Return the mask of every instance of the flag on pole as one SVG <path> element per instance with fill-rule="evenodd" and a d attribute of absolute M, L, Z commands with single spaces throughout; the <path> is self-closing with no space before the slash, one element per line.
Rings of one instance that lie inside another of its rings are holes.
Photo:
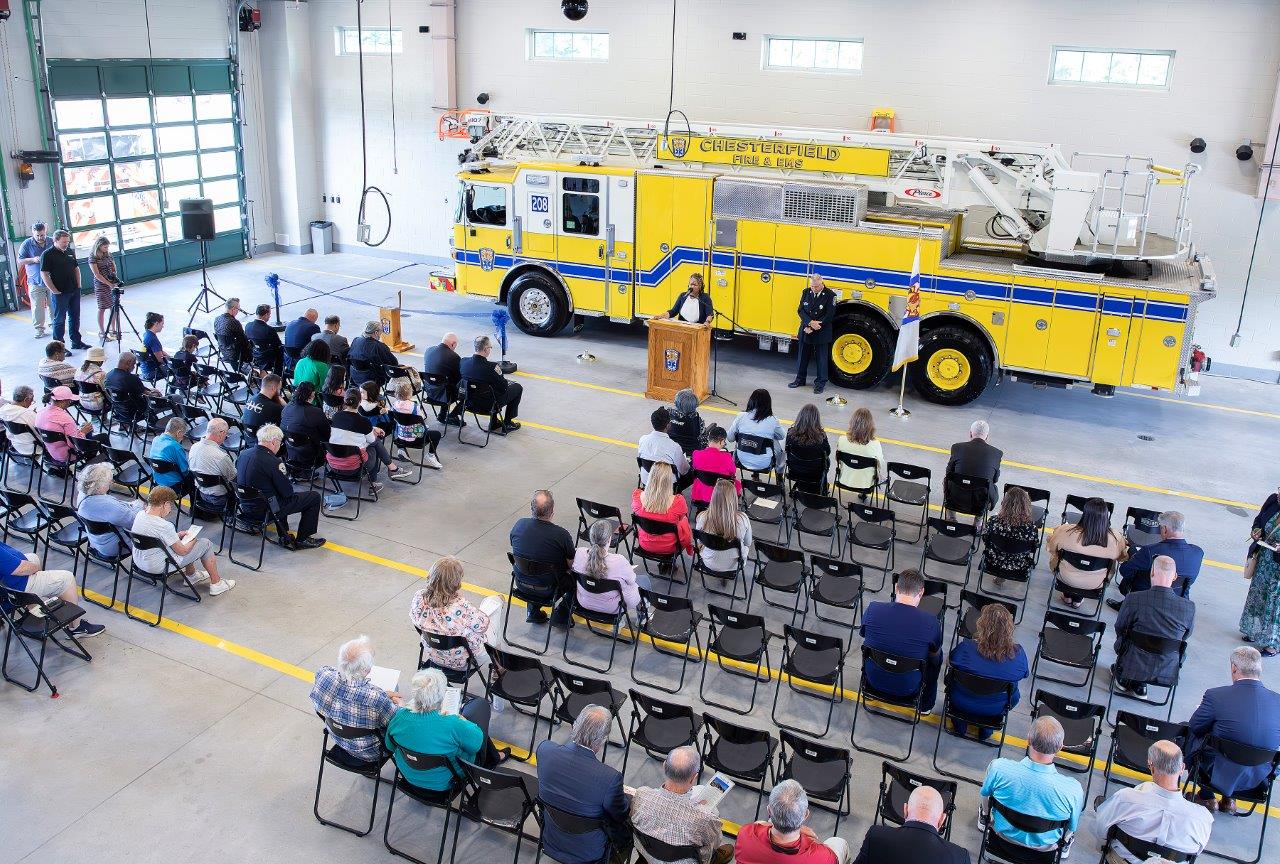
<path fill-rule="evenodd" d="M 918 358 L 919 344 L 920 276 L 920 243 L 918 239 L 908 289 L 909 291 L 905 311 L 898 332 L 892 369 L 896 371 L 906 364 Z"/>

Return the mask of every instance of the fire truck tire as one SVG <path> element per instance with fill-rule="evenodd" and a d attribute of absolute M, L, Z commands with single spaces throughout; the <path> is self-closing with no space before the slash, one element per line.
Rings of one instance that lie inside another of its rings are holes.
<path fill-rule="evenodd" d="M 544 274 L 534 271 L 524 273 L 517 277 L 508 294 L 508 308 L 511 318 L 519 329 L 528 335 L 548 337 L 560 332 L 569 321 L 570 315 L 567 298 L 560 286 Z"/>
<path fill-rule="evenodd" d="M 858 389 L 866 389 L 874 387 L 881 383 L 890 370 L 893 353 L 893 337 L 888 327 L 863 315 L 843 315 L 834 321 L 834 339 L 832 343 L 829 370 L 831 380 L 840 386 Z"/>
<path fill-rule="evenodd" d="M 945 405 L 961 405 L 969 403 L 980 396 L 993 377 L 994 363 L 989 350 L 980 337 L 962 327 L 943 325 L 922 334 L 918 359 L 909 365 L 909 377 L 916 392 L 929 402 Z"/>

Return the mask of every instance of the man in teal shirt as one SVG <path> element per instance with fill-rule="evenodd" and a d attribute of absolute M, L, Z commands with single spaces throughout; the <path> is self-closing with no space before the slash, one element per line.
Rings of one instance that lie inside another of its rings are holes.
<path fill-rule="evenodd" d="M 1084 794 L 1079 782 L 1059 773 L 1053 764 L 1054 758 L 1063 745 L 1064 731 L 1058 720 L 1046 716 L 1035 720 L 1030 734 L 1027 756 L 1017 761 L 1005 758 L 996 759 L 989 765 L 980 793 L 983 797 L 979 815 L 979 827 L 986 831 L 986 819 L 994 819 L 993 827 L 996 832 L 1009 841 L 1034 849 L 1052 849 L 1061 842 L 1066 857 L 1083 808 Z M 1067 820 L 1066 832 L 1055 829 L 1047 832 L 1033 833 L 1017 830 L 998 814 L 991 815 L 988 799 L 993 799 L 1004 806 L 1019 813 L 1055 821 Z"/>
<path fill-rule="evenodd" d="M 405 759 L 401 748 L 423 754 L 446 756 L 460 777 L 462 759 L 484 767 L 493 767 L 506 758 L 507 751 L 497 751 L 489 741 L 487 734 L 490 716 L 490 705 L 484 698 L 473 698 L 462 707 L 460 714 L 442 714 L 441 709 L 448 686 L 444 674 L 435 668 L 416 672 L 411 683 L 411 693 L 402 710 L 393 715 L 387 726 L 386 737 L 387 748 L 392 751 L 401 774 L 413 785 L 427 790 L 442 791 L 449 787 L 453 779 L 448 769 L 443 767 L 424 770 L 413 768 Z"/>

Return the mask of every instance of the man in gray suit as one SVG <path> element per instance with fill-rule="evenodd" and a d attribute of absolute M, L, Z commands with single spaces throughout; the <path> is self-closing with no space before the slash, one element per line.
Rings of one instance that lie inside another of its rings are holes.
<path fill-rule="evenodd" d="M 1152 587 L 1145 591 L 1133 591 L 1125 597 L 1115 624 L 1117 661 L 1112 669 L 1119 687 L 1139 696 L 1145 696 L 1148 682 L 1165 686 L 1173 682 L 1183 658 L 1179 652 L 1153 653 L 1135 644 L 1130 635 L 1134 633 L 1174 640 L 1187 640 L 1195 623 L 1195 603 L 1171 589 L 1177 575 L 1175 561 L 1169 556 L 1160 555 L 1153 560 L 1150 578 Z"/>

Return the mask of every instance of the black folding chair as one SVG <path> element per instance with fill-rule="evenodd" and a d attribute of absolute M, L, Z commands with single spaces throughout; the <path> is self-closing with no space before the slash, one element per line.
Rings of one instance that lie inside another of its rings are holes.
<path fill-rule="evenodd" d="M 778 765 L 775 771 L 774 785 L 784 780 L 793 779 L 803 788 L 812 806 L 835 814 L 836 819 L 831 834 L 836 837 L 842 817 L 850 814 L 852 762 L 850 750 L 836 747 L 807 738 L 785 729 L 779 729 Z"/>
<path fill-rule="evenodd" d="M 638 746 L 653 758 L 663 759 L 673 749 L 683 746 L 697 746 L 697 738 L 702 720 L 690 707 L 655 698 L 631 688 L 629 694 L 632 704 L 632 712 L 621 771 L 624 777 L 632 746 Z"/>
<path fill-rule="evenodd" d="M 1247 817 L 1260 810 L 1262 815 L 1257 854 L 1251 859 L 1245 859 L 1207 848 L 1203 850 L 1204 854 L 1242 864 L 1257 864 L 1261 858 L 1264 845 L 1271 799 L 1277 772 L 1280 768 L 1280 752 L 1252 746 L 1211 734 L 1193 759 L 1188 772 L 1188 784 L 1221 795 L 1223 791 L 1214 788 L 1210 780 L 1205 777 L 1211 772 L 1205 762 L 1213 753 L 1238 765 L 1246 767 L 1270 765 L 1270 769 L 1264 781 L 1251 789 L 1236 789 L 1231 794 L 1238 806 L 1241 801 L 1249 805 L 1248 810 L 1236 813 L 1237 817 Z"/>
<path fill-rule="evenodd" d="M 777 468 L 778 456 L 773 439 L 742 432 L 737 432 L 734 439 L 735 448 L 734 453 L 734 460 L 739 472 L 739 477 L 745 481 L 749 474 L 751 479 L 759 480 L 762 474 L 772 478 Z M 758 457 L 767 457 L 769 462 L 767 466 L 759 469 L 746 467 L 739 457 L 743 454 Z"/>
<path fill-rule="evenodd" d="M 637 470 L 637 489 L 644 489 L 646 484 L 646 479 L 648 475 L 654 468 L 657 463 L 657 460 L 636 456 Z M 676 467 L 672 466 L 673 475 Z"/>
<path fill-rule="evenodd" d="M 570 595 L 570 615 L 582 618 L 589 633 L 609 639 L 610 647 L 608 662 L 603 666 L 570 657 L 568 649 L 572 628 L 565 628 L 562 646 L 562 657 L 567 663 L 597 672 L 607 674 L 611 671 L 618 643 L 631 644 L 635 638 L 635 631 L 624 598 L 621 584 L 618 580 L 595 577 L 585 573 L 573 572 L 577 589 L 595 597 L 608 599 L 611 594 L 616 603 L 615 612 L 598 611 L 579 602 L 576 591 Z M 607 627 L 606 631 L 599 630 L 598 626 Z"/>
<path fill-rule="evenodd" d="M 237 483 L 231 495 L 230 506 L 230 535 L 227 547 L 227 554 L 230 561 L 251 570 L 260 570 L 264 559 L 268 525 L 274 525 L 277 529 L 276 536 L 277 542 L 283 545 L 287 542 L 288 535 L 275 513 L 270 500 L 260 490 Z M 256 563 L 252 565 L 234 558 L 234 545 L 238 534 L 259 537 L 259 553 Z"/>
<path fill-rule="evenodd" d="M 440 834 L 439 850 L 436 864 L 442 862 L 450 814 L 454 803 L 462 791 L 463 780 L 450 758 L 440 755 L 422 753 L 404 748 L 395 741 L 394 736 L 387 735 L 387 745 L 393 757 L 398 754 L 412 770 L 421 771 L 445 768 L 450 778 L 449 785 L 443 790 L 432 790 L 415 785 L 401 773 L 399 762 L 392 758 L 395 771 L 389 798 L 384 833 L 384 846 L 393 854 L 419 864 L 426 864 L 403 849 L 392 845 L 389 836 L 395 800 L 398 792 L 430 808 L 444 810 L 444 821 Z M 420 829 L 413 832 L 420 836 L 431 836 Z"/>
<path fill-rule="evenodd" d="M 773 526 L 777 529 L 775 539 L 785 545 L 789 544 L 791 535 L 790 522 L 788 517 L 789 509 L 785 488 L 782 484 L 771 483 L 752 478 L 742 478 L 744 508 L 750 520 L 757 524 Z"/>
<path fill-rule="evenodd" d="M 475 823 L 499 830 L 516 838 L 513 864 L 519 864 L 521 846 L 525 839 L 534 839 L 524 830 L 530 816 L 535 816 L 537 788 L 536 779 L 511 771 L 485 769 L 465 760 L 461 760 L 465 784 L 455 817 L 454 836 L 449 862 L 455 861 L 463 816 Z"/>
<path fill-rule="evenodd" d="M 610 713 L 618 729 L 622 747 L 626 746 L 627 736 L 619 713 L 627 700 L 627 695 L 615 689 L 608 679 L 597 679 L 552 667 L 550 669 L 555 684 L 553 717 L 559 722 L 572 726 L 583 709 L 593 704 L 606 708 Z M 606 740 L 601 755 L 602 761 L 606 759 L 610 741 Z M 551 738 L 553 729 L 549 724 L 547 738 Z"/>
<path fill-rule="evenodd" d="M 374 826 L 378 798 L 382 781 L 380 775 L 382 769 L 390 755 L 381 743 L 384 730 L 352 726 L 330 718 L 317 711 L 317 716 L 321 719 L 324 726 L 321 755 L 313 807 L 313 813 L 318 822 L 327 826 L 335 827 L 361 837 L 369 834 Z M 325 764 L 373 781 L 373 794 L 368 823 L 364 830 L 322 817 L 319 808 Z M 341 741 L 370 737 L 378 740 L 379 757 L 372 761 L 359 760 L 342 748 Z M 335 740 L 330 747 L 330 736 Z"/>
<path fill-rule="evenodd" d="M 914 544 L 922 538 L 928 513 L 931 494 L 931 471 L 924 467 L 901 462 L 888 461 L 886 467 L 886 482 L 884 498 L 887 507 L 891 508 L 894 503 L 920 509 L 919 521 L 904 523 L 918 526 L 918 532 L 914 538 L 909 540 L 895 535 L 895 539 Z"/>
<path fill-rule="evenodd" d="M 442 673 L 449 685 L 461 688 L 463 701 L 468 695 L 471 678 L 481 672 L 481 667 L 465 636 L 439 634 L 414 627 L 418 635 L 419 649 L 417 669 L 436 669 Z M 446 655 L 461 650 L 464 665 L 461 669 L 435 661 L 428 656 L 427 650 L 440 654 Z"/>
<path fill-rule="evenodd" d="M 636 864 L 664 864 L 668 862 L 689 860 L 700 861 L 701 847 L 697 844 L 687 844 L 679 845 L 667 843 L 633 828 L 634 850 L 636 857 Z"/>
<path fill-rule="evenodd" d="M 955 781 L 939 779 L 920 774 L 915 774 L 892 762 L 883 761 L 882 772 L 876 809 L 876 823 L 900 826 L 905 823 L 906 804 L 914 790 L 921 787 L 930 787 L 938 792 L 944 802 L 944 821 L 939 833 L 949 840 L 953 823 L 958 785 Z"/>
<path fill-rule="evenodd" d="M 227 525 L 231 519 L 236 500 L 233 483 L 218 475 L 192 471 L 190 476 L 193 482 L 189 509 L 191 517 L 191 524 L 194 526 L 196 518 L 218 520 L 222 525 L 216 554 L 222 554 L 226 539 Z"/>
<path fill-rule="evenodd" d="M 861 679 L 854 705 L 854 713 L 850 736 L 853 747 L 859 751 L 902 762 L 910 757 L 914 744 L 914 738 L 922 713 L 922 701 L 926 683 L 925 677 L 928 673 L 925 661 L 882 651 L 862 644 Z M 859 744 L 856 737 L 856 730 L 860 709 L 896 721 L 909 723 L 911 730 L 906 754 L 897 755 Z M 874 684 L 867 672 L 873 668 L 885 675 L 897 676 L 898 680 L 908 681 L 910 676 L 917 676 L 918 680 L 914 688 L 902 693 L 891 692 Z M 894 707 L 908 711 L 909 716 L 890 709 Z"/>
<path fill-rule="evenodd" d="M 686 597 L 689 589 L 690 573 L 679 540 L 679 531 L 676 524 L 636 514 L 632 518 L 637 531 L 642 531 L 654 537 L 671 537 L 675 549 L 668 553 L 655 552 L 645 549 L 639 535 L 630 551 L 630 561 L 638 557 L 644 565 L 645 572 L 652 576 L 664 579 L 673 587 L 678 584 L 684 585 Z M 650 563 L 659 564 L 659 574 L 653 574 L 649 567 Z M 675 580 L 677 565 L 683 576 L 683 581 Z M 668 569 L 667 575 L 660 572 L 664 568 Z"/>
<path fill-rule="evenodd" d="M 1087 802 L 1102 731 L 1105 720 L 1105 706 L 1073 699 L 1043 690 L 1036 690 L 1032 706 L 1032 720 L 1045 716 L 1053 716 L 1062 725 L 1064 732 L 1063 744 L 1055 761 L 1058 766 L 1073 773 L 1086 775 L 1084 801 Z"/>
<path fill-rule="evenodd" d="M 347 521 L 355 521 L 359 518 L 362 502 L 377 503 L 378 496 L 370 480 L 369 497 L 364 496 L 365 485 L 369 478 L 366 468 L 366 463 L 362 462 L 351 469 L 336 468 L 327 459 L 324 469 L 323 489 L 347 497 L 347 503 L 355 500 L 355 510 L 353 515 L 340 515 L 337 508 L 323 507 L 322 512 L 324 516 Z M 343 459 L 359 455 L 361 448 L 329 442 L 326 446 L 327 456 L 333 459 Z M 347 495 L 343 483 L 356 483 L 355 495 Z"/>
<path fill-rule="evenodd" d="M 760 616 L 711 604 L 708 607 L 708 632 L 707 661 L 703 665 L 699 686 L 699 697 L 706 703 L 732 712 L 749 714 L 753 710 L 759 683 L 770 679 L 766 670 L 769 664 L 768 647 L 770 635 L 766 629 L 764 619 Z M 707 674 L 713 655 L 716 664 L 722 672 L 751 680 L 751 699 L 746 708 L 717 701 L 708 696 L 705 689 Z"/>
<path fill-rule="evenodd" d="M 835 497 L 807 492 L 793 487 L 790 492 L 793 508 L 792 526 L 795 531 L 798 545 L 803 551 L 819 551 L 804 548 L 804 535 L 828 538 L 826 554 L 836 555 L 839 542 L 840 525 L 839 512 L 839 502 Z"/>
<path fill-rule="evenodd" d="M 970 516 L 975 527 L 980 526 L 990 509 L 990 483 L 989 478 L 959 473 L 948 473 L 944 479 L 944 494 L 943 513 L 948 519 L 957 515 Z"/>
<path fill-rule="evenodd" d="M 833 484 L 836 494 L 842 504 L 846 503 L 841 493 L 848 493 L 856 497 L 859 503 L 875 505 L 877 493 L 883 493 L 883 488 L 886 482 L 879 477 L 879 462 L 874 458 L 836 450 L 836 476 Z M 872 472 L 872 485 L 865 487 L 850 485 L 841 482 L 842 469 L 853 471 L 868 470 Z"/>
<path fill-rule="evenodd" d="M 49 525 L 45 513 L 32 495 L 7 491 L 0 491 L 0 519 L 3 523 L 3 528 L 0 532 L 0 540 L 8 544 L 10 533 L 22 537 L 32 544 L 32 552 L 37 554 L 42 537 Z"/>
<path fill-rule="evenodd" d="M 1085 700 L 1091 697 L 1097 662 L 1106 628 L 1105 623 L 1050 610 L 1046 612 L 1045 623 L 1040 633 L 1035 657 L 1032 664 L 1030 688 L 1034 690 L 1037 677 L 1072 687 L 1085 689 Z M 1039 674 L 1039 667 L 1042 661 L 1051 662 L 1064 667 L 1086 671 L 1084 681 L 1076 681 Z"/>
<path fill-rule="evenodd" d="M 1017 694 L 1017 687 L 1015 683 L 975 674 L 955 667 L 949 664 L 944 679 L 944 699 L 932 759 L 933 768 L 944 776 L 978 785 L 982 783 L 982 777 L 970 777 L 943 769 L 938 763 L 939 750 L 944 732 L 957 737 L 963 737 L 988 747 L 996 747 L 995 758 L 999 758 L 1004 747 L 1009 715 Z M 980 714 L 957 705 L 957 691 L 976 697 L 988 697 L 1003 696 L 1003 707 L 998 714 Z M 997 731 L 999 735 L 998 743 L 993 743 L 986 739 Z M 957 731 L 959 723 L 967 729 L 963 736 Z M 947 730 L 948 721 L 958 726 Z"/>
<path fill-rule="evenodd" d="M 421 404 L 432 412 L 440 423 L 444 424 L 456 401 L 449 396 L 450 390 L 446 376 L 435 373 L 423 373 L 421 377 L 423 385 L 419 398 Z"/>
<path fill-rule="evenodd" d="M 84 547 L 84 565 L 81 577 L 81 596 L 87 601 L 104 608 L 114 608 L 123 561 L 130 556 L 131 550 L 126 535 L 119 527 L 109 523 L 77 517 L 87 535 L 100 536 L 114 536 L 118 551 L 113 555 L 106 555 L 97 551 L 90 541 Z M 87 585 L 88 570 L 90 562 L 111 569 L 113 580 L 110 600 L 105 605 L 91 598 Z"/>
<path fill-rule="evenodd" d="M 688 664 L 703 662 L 705 656 L 697 630 L 702 617 L 687 598 L 664 594 L 641 588 L 640 591 L 645 610 L 638 624 L 640 638 L 634 640 L 630 671 L 632 681 L 673 695 L 682 689 Z M 641 680 L 636 671 L 639 648 L 642 641 L 648 641 L 656 652 L 681 659 L 679 683 L 673 689 L 656 683 L 650 668 Z M 676 649 L 663 647 L 668 644 L 678 645 Z"/>
<path fill-rule="evenodd" d="M 241 420 L 237 417 L 222 413 L 214 413 L 211 419 L 220 419 L 228 424 L 228 435 L 222 446 L 231 454 L 237 455 L 248 446 L 255 446 L 257 437 L 248 434 Z"/>
<path fill-rule="evenodd" d="M 960 600 L 956 613 L 956 623 L 950 645 L 953 647 L 963 639 L 976 639 L 978 619 L 983 609 L 990 605 L 1001 605 L 1013 616 L 1016 611 L 1016 604 L 968 590 L 963 590 L 960 594 Z"/>
<path fill-rule="evenodd" d="M 466 413 L 470 412 L 478 427 L 480 426 L 480 412 L 486 415 L 484 444 L 478 444 L 466 440 L 463 436 L 463 424 L 457 426 L 457 436 L 460 443 L 483 448 L 488 446 L 491 437 L 501 426 L 501 419 L 496 426 L 493 424 L 496 398 L 491 385 L 464 380 L 460 384 L 461 405 L 459 413 L 460 417 L 465 417 Z"/>
<path fill-rule="evenodd" d="M 1079 522 L 1085 505 L 1091 496 L 1087 496 L 1068 494 L 1064 501 L 1064 508 L 1060 517 L 1062 524 L 1075 524 Z M 1103 500 L 1107 508 L 1110 516 L 1114 516 L 1115 503 Z"/>
<path fill-rule="evenodd" d="M 750 784 L 757 793 L 754 819 L 758 819 L 761 804 L 765 794 L 765 782 L 776 783 L 773 777 L 773 756 L 778 742 L 770 732 L 739 725 L 704 712 L 702 716 L 703 724 L 702 760 L 705 767 L 733 778 L 739 782 L 735 785 Z"/>
<path fill-rule="evenodd" d="M 554 710 L 555 681 L 550 669 L 537 658 L 531 658 L 486 645 L 485 649 L 491 661 L 489 668 L 490 674 L 482 678 L 486 691 L 486 697 L 491 703 L 495 697 L 505 699 L 517 711 L 533 718 L 533 727 L 525 761 L 532 755 L 537 738 L 539 721 L 547 720 L 549 730 L 556 721 L 554 715 L 542 716 L 541 707 L 544 700 L 551 696 L 550 712 Z"/>
<path fill-rule="evenodd" d="M 1107 712 L 1109 717 L 1113 698 L 1117 695 L 1139 701 L 1147 705 L 1168 707 L 1165 719 L 1171 719 L 1173 703 L 1188 645 L 1188 638 L 1179 639 L 1148 634 L 1130 629 L 1120 634 L 1121 646 L 1113 665 L 1108 688 Z M 1164 697 L 1159 702 L 1136 694 L 1129 690 L 1118 690 L 1117 671 L 1128 651 L 1140 651 L 1148 655 L 1171 659 L 1176 657 L 1176 664 L 1171 675 L 1151 676 L 1141 679 L 1132 679 L 1130 683 L 1165 689 Z"/>
<path fill-rule="evenodd" d="M 142 498 L 141 487 L 151 485 L 153 479 L 150 471 L 132 450 L 124 448 L 106 447 L 107 458 L 111 462 L 114 471 L 113 484 L 129 489 L 136 498 Z"/>
<path fill-rule="evenodd" d="M 36 496 L 45 501 L 43 491 L 43 483 L 46 476 L 62 479 L 62 490 L 57 503 L 66 503 L 69 488 L 74 502 L 74 481 L 80 458 L 70 443 L 71 439 L 63 433 L 45 429 L 38 429 L 37 433 L 41 441 L 40 475 L 36 487 Z M 67 447 L 67 455 L 65 459 L 54 457 L 49 445 L 63 445 Z"/>
<path fill-rule="evenodd" d="M 829 731 L 835 706 L 844 701 L 843 661 L 845 650 L 844 641 L 838 637 L 805 630 L 784 624 L 783 656 L 778 673 L 771 713 L 773 721 L 780 729 L 785 728 L 804 734 L 824 738 Z M 784 680 L 790 692 L 812 698 L 818 695 L 815 691 L 830 691 L 823 699 L 828 702 L 828 712 L 825 725 L 821 731 L 806 729 L 779 719 L 778 703 Z M 797 680 L 807 686 L 797 687 Z"/>
<path fill-rule="evenodd" d="M 533 608 L 555 607 L 563 601 L 559 586 L 559 573 L 562 565 L 534 561 L 508 552 L 507 556 L 512 568 L 512 576 L 508 592 L 511 601 L 519 600 Z M 541 649 L 512 639 L 508 631 L 512 611 L 516 604 L 509 601 L 505 612 L 502 636 L 506 644 L 542 656 L 548 652 L 552 629 L 547 625 L 544 643 Z M 547 592 L 534 591 L 530 586 L 521 586 L 517 573 L 534 582 L 541 580 L 550 587 Z"/>
<path fill-rule="evenodd" d="M 428 435 L 425 426 L 425 418 L 419 415 L 411 413 L 392 410 L 388 412 L 399 429 L 412 429 L 418 426 L 423 426 L 422 432 L 416 434 L 410 439 L 395 437 L 393 441 L 394 445 L 406 451 L 413 450 L 418 450 L 418 457 L 416 461 L 410 459 L 405 461 L 417 468 L 416 480 L 389 478 L 394 482 L 405 483 L 409 485 L 418 485 L 422 480 L 425 468 L 425 457 L 429 451 Z"/>
<path fill-rule="evenodd" d="M 979 535 L 974 525 L 933 517 L 927 519 L 926 536 L 919 567 L 922 576 L 947 581 L 963 589 L 967 588 L 972 568 L 972 559 L 978 543 Z M 929 561 L 955 568 L 963 568 L 963 578 L 959 581 L 929 574 L 926 567 Z"/>
<path fill-rule="evenodd" d="M 577 497 L 576 502 L 579 514 L 579 520 L 576 534 L 580 542 L 589 542 L 589 534 L 590 526 L 601 519 L 612 519 L 615 524 L 614 536 L 610 543 L 611 548 L 615 551 L 622 545 L 630 552 L 632 532 L 631 526 L 625 523 L 622 512 L 618 507 L 600 503 Z"/>
<path fill-rule="evenodd" d="M 23 493 L 30 494 L 34 481 L 40 456 L 40 447 L 39 440 L 29 426 L 21 421 L 1 421 L 6 431 L 4 439 L 4 490 L 17 491 L 10 483 L 10 475 L 14 466 L 23 467 L 28 470 L 28 481 Z M 24 454 L 18 448 L 15 442 L 20 438 L 29 438 L 32 442 L 32 454 Z"/>
<path fill-rule="evenodd" d="M 851 647 L 863 606 L 863 572 L 861 564 L 815 555 L 810 556 L 810 581 L 809 595 L 815 618 L 821 621 L 847 628 L 848 634 L 844 641 L 846 651 Z M 822 614 L 822 606 L 846 610 L 852 613 L 850 620 L 846 622 L 834 617 Z M 805 623 L 807 617 L 802 617 L 801 626 Z"/>
<path fill-rule="evenodd" d="M 34 692 L 42 681 L 49 687 L 52 699 L 61 695 L 45 669 L 48 646 L 50 642 L 66 653 L 88 662 L 93 660 L 72 631 L 84 614 L 84 610 L 76 604 L 67 603 L 57 598 L 46 601 L 35 594 L 13 590 L 0 583 L 0 618 L 6 626 L 3 659 L 0 663 L 0 672 L 5 680 L 21 687 L 29 692 Z M 10 674 L 9 661 L 11 646 L 16 640 L 35 668 L 35 680 L 29 685 Z M 38 655 L 28 642 L 39 643 Z M 70 641 L 63 642 L 61 636 Z"/>
<path fill-rule="evenodd" d="M 539 815 L 537 820 L 545 833 L 547 826 L 554 826 L 557 831 L 570 835 L 600 834 L 604 837 L 605 847 L 599 862 L 612 862 L 617 856 L 613 838 L 607 830 L 603 819 L 581 816 L 555 807 L 538 798 L 537 803 Z M 543 842 L 539 842 L 534 864 L 539 864 L 544 851 Z"/>
<path fill-rule="evenodd" d="M 848 514 L 846 538 L 850 560 L 867 569 L 877 571 L 882 575 L 879 583 L 874 589 L 867 585 L 867 590 L 875 593 L 883 589 L 890 573 L 894 568 L 896 542 L 898 538 L 896 516 L 892 510 L 854 502 L 850 502 L 846 507 Z M 856 550 L 867 550 L 882 560 L 876 561 L 863 561 L 858 559 Z"/>
<path fill-rule="evenodd" d="M 918 608 L 936 617 L 941 625 L 945 625 L 945 614 L 947 609 L 954 608 L 949 601 L 950 589 L 952 584 L 941 580 L 931 579 L 924 579 L 924 590 Z M 892 580 L 892 589 L 895 596 L 899 574 L 894 572 Z"/>
<path fill-rule="evenodd" d="M 1198 857 L 1196 853 L 1187 853 L 1151 841 L 1138 838 L 1126 832 L 1117 824 L 1113 824 L 1108 831 L 1102 845 L 1100 860 L 1099 864 L 1106 864 L 1108 848 L 1121 847 L 1138 861 L 1148 861 L 1153 859 L 1171 862 L 1171 864 L 1190 864 Z"/>
<path fill-rule="evenodd" d="M 78 566 L 80 556 L 87 543 L 87 537 L 73 508 L 67 505 L 42 502 L 37 502 L 37 506 L 42 511 L 46 525 L 45 532 L 45 549 L 43 554 L 41 568 L 48 569 L 48 557 L 50 549 L 55 547 L 61 552 L 72 557 L 72 565 L 70 570 L 74 574 Z"/>
<path fill-rule="evenodd" d="M 1103 603 L 1103 599 L 1115 568 L 1116 562 L 1112 559 L 1092 556 L 1066 550 L 1059 550 L 1057 565 L 1053 571 L 1055 577 L 1048 601 L 1048 609 L 1061 610 L 1065 608 L 1075 615 L 1084 615 L 1095 619 L 1099 617 Z M 1099 587 L 1092 589 L 1085 589 L 1069 586 L 1060 576 L 1061 565 L 1065 562 L 1079 572 L 1090 572 L 1105 570 L 1104 578 Z M 1082 601 L 1089 600 L 1095 602 L 1092 613 L 1081 613 L 1076 607 L 1065 607 L 1055 604 L 1054 599 L 1055 593 L 1060 593 L 1067 597 Z"/>
<path fill-rule="evenodd" d="M 1103 774 L 1103 790 L 1094 800 L 1095 809 L 1106 799 L 1111 781 L 1130 787 L 1134 785 L 1125 774 L 1115 773 L 1116 767 L 1141 777 L 1149 776 L 1150 771 L 1147 761 L 1147 754 L 1151 745 L 1161 740 L 1174 741 L 1185 753 L 1190 735 L 1189 726 L 1184 723 L 1174 723 L 1119 709 L 1116 715 L 1110 746 Z"/>
<path fill-rule="evenodd" d="M 1026 601 L 1029 595 L 1030 580 L 1041 545 L 1038 541 L 1018 540 L 1001 535 L 986 533 L 982 543 L 983 550 L 978 569 L 978 590 L 1013 602 L 1015 613 L 1015 623 L 1021 623 Z M 1020 596 L 986 587 L 983 582 L 987 577 L 1013 583 L 1021 583 L 1024 587 Z M 1005 560 L 1015 560 L 1024 555 L 1032 562 L 1028 567 L 1005 567 L 1001 562 Z"/>
<path fill-rule="evenodd" d="M 737 537 L 727 538 L 696 528 L 694 532 L 695 549 L 693 557 L 693 570 L 697 573 L 706 592 L 729 598 L 732 605 L 736 605 L 736 599 L 745 599 L 749 608 L 749 594 L 742 551 Z M 717 569 L 707 564 L 702 554 L 705 549 L 724 554 L 732 552 L 734 563 L 733 568 Z M 717 586 L 718 584 L 729 584 L 729 591 Z M 741 585 L 741 596 L 739 596 L 739 585 Z M 757 571 L 756 582 L 760 578 Z"/>
<path fill-rule="evenodd" d="M 1131 506 L 1126 509 L 1125 519 L 1122 531 L 1131 548 L 1136 549 L 1159 542 L 1161 538 L 1159 520 L 1160 512 Z"/>
<path fill-rule="evenodd" d="M 756 570 L 748 592 L 746 607 L 749 611 L 757 589 L 763 602 L 767 605 L 790 613 L 790 623 L 795 624 L 798 615 L 802 619 L 807 610 L 807 580 L 809 573 L 804 561 L 804 552 L 757 539 L 754 543 Z M 783 603 L 770 599 L 768 591 L 793 597 L 791 603 Z"/>
<path fill-rule="evenodd" d="M 1038 536 L 1043 534 L 1047 523 L 1047 516 L 1051 498 L 1051 494 L 1048 490 L 1019 484 L 1007 483 L 1003 487 L 1006 495 L 1011 488 L 1019 488 L 1026 492 L 1032 504 L 1032 520 L 1036 527 Z M 1037 543 L 1035 563 L 1038 566 L 1040 553 L 1043 548 L 1043 543 Z"/>
<path fill-rule="evenodd" d="M 308 435 L 284 430 L 284 454 L 282 460 L 290 479 L 294 482 L 304 482 L 313 487 L 320 466 L 324 465 L 323 454 L 323 445 L 316 442 Z"/>
<path fill-rule="evenodd" d="M 976 864 L 981 864 L 987 857 L 1006 864 L 1060 864 L 1062 857 L 1062 848 L 1066 841 L 1069 823 L 1069 819 L 1055 820 L 1021 813 L 1003 804 L 992 796 L 989 800 L 989 810 Z M 1035 834 L 1047 834 L 1058 831 L 1058 839 L 1050 850 L 1040 850 L 1024 846 L 1006 838 L 995 829 L 995 818 L 999 814 L 1014 830 Z"/>
<path fill-rule="evenodd" d="M 129 560 L 126 585 L 125 610 L 128 617 L 155 627 L 162 623 L 165 600 L 169 593 L 198 603 L 202 601 L 200 595 L 169 547 L 158 538 L 129 532 L 129 537 L 134 553 Z M 136 580 L 160 588 L 159 605 L 153 622 L 132 613 L 131 595 L 132 585 Z M 164 569 L 158 574 L 139 568 L 135 554 L 141 550 L 157 550 L 163 553 L 165 560 Z M 174 587 L 169 581 L 176 577 L 189 592 Z"/>

